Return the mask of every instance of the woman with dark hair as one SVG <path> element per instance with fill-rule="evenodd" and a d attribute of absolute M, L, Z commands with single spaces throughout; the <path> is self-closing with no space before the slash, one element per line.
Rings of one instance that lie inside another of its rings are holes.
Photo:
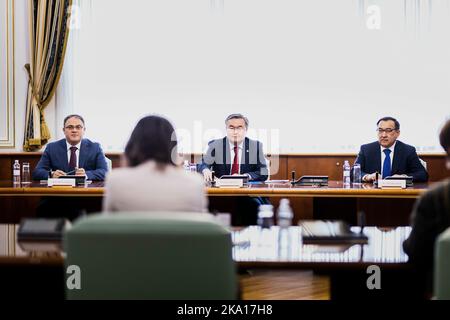
<path fill-rule="evenodd" d="M 204 190 L 204 183 L 201 175 L 187 172 L 177 165 L 177 140 L 174 128 L 167 119 L 157 116 L 146 116 L 140 120 L 134 129 L 125 149 L 125 167 L 113 170 L 107 177 L 105 183 L 105 195 L 103 205 L 103 211 L 180 211 L 207 212 L 207 200 Z"/>
<path fill-rule="evenodd" d="M 434 248 L 437 237 L 450 226 L 450 180 L 446 179 L 440 183 L 435 185 L 422 195 L 415 204 L 411 217 L 412 229 L 410 236 L 403 244 L 404 251 L 408 254 L 410 263 L 417 274 L 415 276 L 418 290 L 425 294 L 426 298 L 430 296 L 432 292 L 432 285 L 434 262 Z M 450 171 L 450 120 L 448 120 L 441 130 L 440 135 L 440 142 L 447 155 L 446 166 Z"/>

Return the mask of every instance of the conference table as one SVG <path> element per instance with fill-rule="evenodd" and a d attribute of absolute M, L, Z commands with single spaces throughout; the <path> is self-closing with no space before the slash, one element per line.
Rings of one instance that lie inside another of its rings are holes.
<path fill-rule="evenodd" d="M 205 186 L 205 191 L 210 200 L 210 211 L 233 212 L 235 203 L 231 198 L 246 197 L 267 197 L 273 200 L 275 205 L 280 198 L 290 198 L 298 220 L 307 217 L 317 219 L 339 219 L 344 220 L 353 225 L 358 224 L 357 217 L 360 211 L 365 211 L 367 225 L 378 226 L 400 226 L 409 224 L 409 216 L 415 200 L 433 184 L 417 183 L 412 187 L 404 189 L 380 189 L 369 183 L 365 183 L 344 188 L 341 181 L 329 181 L 328 186 L 320 187 L 291 185 L 290 181 L 282 180 L 263 183 L 252 183 L 240 188 L 222 188 Z M 80 187 L 48 187 L 46 181 L 37 181 L 27 185 L 22 185 L 14 187 L 11 181 L 0 181 L 0 205 L 4 212 L 0 217 L 0 223 L 18 223 L 22 217 L 33 216 L 41 197 L 76 197 L 78 203 L 82 203 L 88 213 L 100 211 L 105 188 L 103 182 L 92 182 Z"/>
<path fill-rule="evenodd" d="M 347 197 L 356 198 L 418 198 L 428 187 L 428 183 L 419 183 L 414 185 L 414 187 L 405 189 L 382 189 L 376 188 L 372 183 L 365 183 L 348 187 L 344 187 L 341 181 L 329 181 L 328 186 L 323 187 L 303 186 L 293 185 L 288 181 L 282 181 L 271 183 L 252 183 L 240 188 L 227 188 L 211 187 L 205 186 L 207 195 L 218 197 L 222 196 L 281 197 L 336 197 L 343 198 Z M 93 182 L 80 187 L 48 187 L 46 181 L 38 182 L 33 182 L 28 185 L 22 185 L 14 187 L 11 181 L 0 181 L 0 196 L 40 196 L 91 197 L 102 197 L 104 192 L 104 182 Z"/>
<path fill-rule="evenodd" d="M 410 295 L 409 289 L 412 285 L 407 255 L 403 252 L 402 244 L 411 231 L 410 227 L 385 228 L 367 227 L 362 230 L 368 238 L 368 242 L 364 244 L 341 243 L 329 244 L 306 244 L 302 242 L 301 228 L 296 226 L 281 230 L 276 226 L 264 229 L 257 226 L 251 226 L 244 228 L 232 228 L 231 233 L 233 244 L 232 254 L 237 265 L 241 270 L 264 269 L 306 269 L 330 276 L 331 299 L 336 299 L 352 297 L 367 297 L 384 298 Z M 64 259 L 66 255 L 61 242 L 19 241 L 17 237 L 18 224 L 0 224 L 0 274 L 3 290 L 9 286 L 9 290 L 19 295 L 37 290 L 60 298 L 64 296 Z M 370 266 L 376 266 L 381 272 L 382 290 L 368 290 L 367 285 L 367 278 L 371 275 L 366 272 Z M 353 231 L 359 232 L 359 228 L 354 226 Z"/>

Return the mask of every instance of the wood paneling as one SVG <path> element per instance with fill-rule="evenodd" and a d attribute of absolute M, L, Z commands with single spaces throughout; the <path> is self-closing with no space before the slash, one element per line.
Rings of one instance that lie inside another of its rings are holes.
<path fill-rule="evenodd" d="M 288 157 L 285 155 L 281 155 L 279 156 L 268 156 L 268 157 L 270 164 L 270 172 L 271 174 L 270 179 L 275 180 L 287 179 Z"/>
<path fill-rule="evenodd" d="M 35 217 L 36 213 L 36 209 L 39 203 L 40 199 L 39 197 L 25 197 L 27 198 L 19 197 L 0 197 L 0 223 L 20 223 L 21 219 L 27 217 Z"/>
<path fill-rule="evenodd" d="M 357 204 L 358 206 L 357 211 L 363 211 L 366 215 L 366 225 L 373 226 L 384 226 L 386 227 L 410 225 L 410 216 L 416 199 L 383 199 L 383 201 L 379 201 L 379 199 L 374 199 L 364 198 L 362 199 L 358 199 Z"/>
<path fill-rule="evenodd" d="M 291 171 L 295 170 L 297 177 L 304 175 L 328 175 L 330 180 L 342 180 L 342 167 L 344 160 L 349 160 L 352 164 L 356 158 L 356 155 L 326 155 L 319 154 L 315 155 L 278 155 L 279 170 L 275 174 L 276 157 L 268 155 L 268 158 L 271 162 L 272 179 L 291 179 Z M 32 152 L 30 153 L 0 153 L 0 180 L 10 180 L 13 160 L 17 159 L 21 162 L 25 161 L 30 162 L 31 170 L 35 167 L 41 156 L 41 152 Z M 422 155 L 421 158 L 427 162 L 427 166 L 430 176 L 430 181 L 438 181 L 443 179 L 450 174 L 445 167 L 445 155 Z M 107 153 L 106 156 L 112 160 L 113 168 L 119 167 L 120 163 L 121 153 Z M 196 154 L 191 156 L 191 160 L 197 163 L 201 161 L 201 155 Z"/>
<path fill-rule="evenodd" d="M 21 164 L 24 162 L 29 162 L 31 171 L 35 168 L 40 158 L 41 153 L 26 153 L 4 154 L 0 154 L 0 180 L 12 180 L 12 166 L 15 160 L 19 160 Z"/>
<path fill-rule="evenodd" d="M 296 177 L 298 178 L 304 175 L 328 175 L 330 180 L 342 180 L 342 167 L 344 160 L 350 160 L 350 157 L 328 156 L 288 156 L 288 166 L 287 170 L 289 175 L 286 179 L 290 179 L 291 171 L 296 171 Z"/>
<path fill-rule="evenodd" d="M 356 225 L 359 223 L 358 218 L 358 213 L 363 212 L 366 218 L 365 223 L 366 226 L 381 226 L 386 227 L 405 226 L 410 224 L 410 215 L 416 199 L 403 199 L 399 198 L 393 199 L 361 198 L 314 198 L 313 203 L 313 215 L 315 219 L 336 220 L 343 220 L 352 225 Z"/>
<path fill-rule="evenodd" d="M 11 181 L 12 179 L 12 167 L 11 158 L 9 157 L 4 157 L 0 156 L 0 180 L 7 180 Z"/>
<path fill-rule="evenodd" d="M 342 167 L 345 160 L 349 160 L 352 165 L 356 159 L 356 155 L 352 156 L 338 156 L 316 155 L 288 155 L 287 172 L 289 176 L 286 176 L 285 179 L 290 179 L 290 175 L 291 171 L 295 170 L 298 177 L 305 175 L 328 175 L 330 180 L 342 180 Z M 431 181 L 438 181 L 443 179 L 449 175 L 449 173 L 445 167 L 445 155 L 422 155 L 421 158 L 427 163 L 427 167 Z"/>
<path fill-rule="evenodd" d="M 446 168 L 445 164 L 446 160 L 444 156 L 438 157 L 440 156 L 421 156 L 421 160 L 422 158 L 427 164 L 427 170 L 429 174 L 429 180 L 432 181 L 439 181 L 450 175 L 450 173 Z"/>

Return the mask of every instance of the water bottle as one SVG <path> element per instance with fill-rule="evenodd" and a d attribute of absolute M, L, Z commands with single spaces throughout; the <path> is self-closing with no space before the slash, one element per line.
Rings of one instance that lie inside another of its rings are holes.
<path fill-rule="evenodd" d="M 361 184 L 361 168 L 360 164 L 356 163 L 355 163 L 353 167 L 353 184 L 358 186 L 359 185 Z"/>
<path fill-rule="evenodd" d="M 344 161 L 343 170 L 343 185 L 345 188 L 349 188 L 350 186 L 350 176 L 351 168 L 348 160 L 346 160 Z"/>
<path fill-rule="evenodd" d="M 280 228 L 287 228 L 291 226 L 293 217 L 293 212 L 290 206 L 289 199 L 284 198 L 280 200 L 280 203 L 277 214 L 277 223 Z"/>
<path fill-rule="evenodd" d="M 184 160 L 184 162 L 183 167 L 186 172 L 190 172 L 190 166 L 188 160 Z"/>
<path fill-rule="evenodd" d="M 13 165 L 13 185 L 16 186 L 20 186 L 21 182 L 21 177 L 20 173 L 21 169 L 20 165 L 19 160 L 15 160 L 14 164 Z"/>
<path fill-rule="evenodd" d="M 271 205 L 265 204 L 267 205 L 261 205 L 259 206 L 258 219 L 257 224 L 262 228 L 269 228 L 273 226 L 273 214 L 274 216 L 273 210 L 273 206 Z"/>
<path fill-rule="evenodd" d="M 190 165 L 189 163 L 189 171 L 192 172 L 197 172 L 197 165 L 195 163 L 191 163 Z"/>

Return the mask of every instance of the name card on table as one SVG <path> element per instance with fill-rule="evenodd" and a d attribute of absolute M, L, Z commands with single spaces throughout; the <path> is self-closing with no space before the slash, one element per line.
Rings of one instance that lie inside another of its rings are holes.
<path fill-rule="evenodd" d="M 215 181 L 217 187 L 232 188 L 238 188 L 242 187 L 247 184 L 249 179 L 248 175 L 243 174 L 245 175 L 225 175 Z"/>
<path fill-rule="evenodd" d="M 217 187 L 226 188 L 239 188 L 244 186 L 244 181 L 241 179 L 230 179 L 224 178 L 222 179 L 217 179 L 216 181 L 216 185 Z"/>
<path fill-rule="evenodd" d="M 378 180 L 378 187 L 382 189 L 405 189 L 407 185 L 405 179 L 388 180 L 384 179 L 386 180 L 379 179 L 381 180 Z"/>
<path fill-rule="evenodd" d="M 68 187 L 75 187 L 76 185 L 76 179 L 72 178 L 68 179 L 50 178 L 49 178 L 47 182 L 47 185 L 50 187 L 55 187 L 59 186 Z"/>

